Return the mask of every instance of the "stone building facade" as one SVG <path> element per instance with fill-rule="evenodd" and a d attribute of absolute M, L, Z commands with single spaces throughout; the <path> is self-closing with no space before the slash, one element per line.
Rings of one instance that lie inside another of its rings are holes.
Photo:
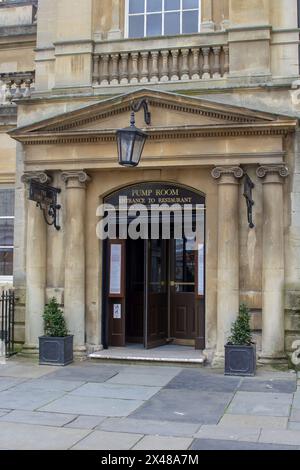
<path fill-rule="evenodd" d="M 209 359 L 222 357 L 224 346 L 241 302 L 250 306 L 252 326 L 262 361 L 283 361 L 300 335 L 300 168 L 298 119 L 300 108 L 298 1 L 293 0 L 164 0 L 41 0 L 37 1 L 4 1 L 0 3 L 0 74 L 2 93 L 0 111 L 0 191 L 15 190 L 15 214 L 7 209 L 7 217 L 14 217 L 13 272 L 9 272 L 12 246 L 0 243 L 2 272 L 0 278 L 2 284 L 13 282 L 19 298 L 17 310 L 17 338 L 27 352 L 36 352 L 42 329 L 41 313 L 47 300 L 55 296 L 63 306 L 70 331 L 74 334 L 76 353 L 81 354 L 133 340 L 154 346 L 164 341 L 188 344 L 204 351 Z M 201 268 L 184 243 L 175 246 L 173 241 L 155 248 L 160 277 L 151 279 L 161 288 L 151 291 L 144 276 L 139 296 L 130 283 L 138 275 L 132 268 L 144 257 L 154 261 L 154 255 L 143 247 L 120 243 L 124 260 L 124 287 L 118 297 L 110 295 L 111 264 L 109 260 L 112 243 L 103 243 L 96 237 L 97 207 L 115 195 L 136 194 L 158 188 L 184 190 L 199 196 L 205 209 L 203 244 L 205 254 L 202 265 L 205 281 L 204 292 L 196 292 L 196 282 Z M 137 125 L 149 134 L 140 165 L 132 170 L 118 166 L 115 132 L 128 126 L 132 102 L 146 99 L 151 112 L 151 126 L 145 126 L 141 112 L 136 115 Z M 41 211 L 27 197 L 31 180 L 61 188 L 60 232 L 46 224 Z M 254 228 L 250 228 L 243 193 L 246 174 L 253 181 L 253 212 Z M 193 280 L 183 273 L 180 255 L 193 272 Z M 121 306 L 121 319 L 116 314 L 115 305 Z M 131 313 L 131 298 L 138 302 Z M 165 314 L 165 327 L 157 324 Z M 144 336 L 152 332 L 153 342 Z"/>

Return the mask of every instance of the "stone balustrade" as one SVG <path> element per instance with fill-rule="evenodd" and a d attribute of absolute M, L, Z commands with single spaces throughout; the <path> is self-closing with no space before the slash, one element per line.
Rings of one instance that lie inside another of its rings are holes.
<path fill-rule="evenodd" d="M 12 100 L 20 98 L 30 98 L 33 90 L 35 86 L 35 72 L 26 72 L 22 73 L 0 74 L 0 105 L 7 105 L 12 103 Z"/>
<path fill-rule="evenodd" d="M 183 48 L 171 48 L 152 50 L 129 51 L 96 53 L 93 58 L 94 62 L 93 67 L 93 84 L 96 86 L 113 86 L 133 84 L 140 84 L 198 80 L 204 80 L 219 79 L 228 75 L 229 71 L 229 49 L 228 45 L 224 45 L 181 47 Z"/>

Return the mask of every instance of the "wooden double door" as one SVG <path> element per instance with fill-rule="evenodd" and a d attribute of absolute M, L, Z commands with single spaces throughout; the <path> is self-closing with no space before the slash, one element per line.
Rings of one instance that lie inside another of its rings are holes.
<path fill-rule="evenodd" d="M 130 240 L 119 242 L 122 255 L 120 259 L 121 267 L 120 279 L 122 284 L 120 295 L 114 294 L 110 296 L 106 307 L 109 315 L 108 336 L 108 346 L 124 346 L 131 343 L 141 344 L 148 349 L 157 347 L 161 345 L 174 342 L 178 344 L 194 346 L 198 349 L 205 349 L 204 292 L 199 296 L 199 253 L 195 248 L 195 244 L 185 239 L 175 240 L 159 240 Z M 202 263 L 201 276 L 204 276 L 204 257 Z M 118 241 L 108 242 L 108 246 L 118 244 Z M 113 264 L 109 263 L 110 270 L 114 269 Z M 115 275 L 110 271 L 110 279 Z"/>

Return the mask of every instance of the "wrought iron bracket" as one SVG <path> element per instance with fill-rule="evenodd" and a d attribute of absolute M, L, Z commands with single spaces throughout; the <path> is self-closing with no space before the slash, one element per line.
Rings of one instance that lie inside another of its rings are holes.
<path fill-rule="evenodd" d="M 245 174 L 244 179 L 244 194 L 243 194 L 246 200 L 247 208 L 247 213 L 249 228 L 251 229 L 255 228 L 255 224 L 253 222 L 253 207 L 255 203 L 253 199 L 253 190 L 255 187 L 255 185 L 251 179 L 248 174 Z"/>
<path fill-rule="evenodd" d="M 131 116 L 134 120 L 134 113 L 136 113 L 140 111 L 143 107 L 144 113 L 144 118 L 146 125 L 151 125 L 151 114 L 149 110 L 148 103 L 149 102 L 145 99 L 143 99 L 136 103 L 132 103 L 131 108 L 133 115 Z"/>
<path fill-rule="evenodd" d="M 31 180 L 30 185 L 29 200 L 35 202 L 37 207 L 43 212 L 44 219 L 47 225 L 52 226 L 58 231 L 61 229 L 59 222 L 59 211 L 62 207 L 57 202 L 57 196 L 61 193 L 61 189 L 52 187 L 45 184 L 42 184 L 35 180 Z"/>

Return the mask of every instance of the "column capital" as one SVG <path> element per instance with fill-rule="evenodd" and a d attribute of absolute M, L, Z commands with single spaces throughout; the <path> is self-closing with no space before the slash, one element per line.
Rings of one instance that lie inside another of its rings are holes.
<path fill-rule="evenodd" d="M 47 184 L 52 182 L 52 177 L 47 174 L 46 172 L 36 171 L 34 172 L 26 172 L 22 175 L 21 180 L 21 182 L 25 183 L 29 183 L 34 180 L 35 181 L 37 181 L 42 184 Z"/>
<path fill-rule="evenodd" d="M 61 174 L 62 181 L 66 184 L 67 188 L 70 187 L 74 187 L 85 188 L 87 183 L 89 183 L 91 180 L 90 176 L 84 171 L 82 170 L 76 171 L 78 170 L 69 170 L 71 171 L 66 171 Z"/>
<path fill-rule="evenodd" d="M 240 179 L 244 176 L 244 172 L 242 168 L 238 166 L 218 166 L 213 169 L 211 174 L 214 179 L 219 180 L 221 184 L 223 177 L 231 177 L 235 179 Z"/>
<path fill-rule="evenodd" d="M 290 173 L 288 167 L 284 164 L 271 164 L 269 165 L 263 165 L 258 168 L 256 172 L 257 176 L 260 178 L 264 178 L 268 176 L 275 176 L 279 177 L 284 178 L 288 177 Z"/>

